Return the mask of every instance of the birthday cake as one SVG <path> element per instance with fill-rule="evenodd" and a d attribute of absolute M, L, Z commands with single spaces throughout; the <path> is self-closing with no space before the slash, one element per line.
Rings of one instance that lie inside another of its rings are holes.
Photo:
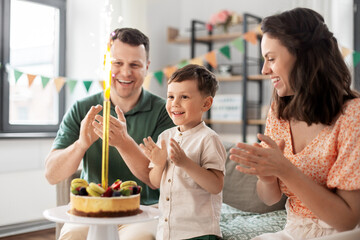
<path fill-rule="evenodd" d="M 122 217 L 135 215 L 141 213 L 140 206 L 140 198 L 141 186 L 138 186 L 135 181 L 127 181 L 123 182 L 120 180 L 115 181 L 112 185 L 105 190 L 98 184 L 92 183 L 88 184 L 86 180 L 78 178 L 72 180 L 71 184 L 70 203 L 70 213 L 77 216 L 90 217 Z"/>

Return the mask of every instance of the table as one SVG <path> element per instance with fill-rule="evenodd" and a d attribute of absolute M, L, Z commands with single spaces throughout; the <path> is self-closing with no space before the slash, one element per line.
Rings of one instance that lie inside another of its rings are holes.
<path fill-rule="evenodd" d="M 105 218 L 83 217 L 73 215 L 69 213 L 70 205 L 65 205 L 45 210 L 43 214 L 45 218 L 51 221 L 62 223 L 69 223 L 82 224 L 89 225 L 89 230 L 87 240 L 109 239 L 114 240 L 119 240 L 118 231 L 118 224 L 128 224 L 149 221 L 154 220 L 159 218 L 160 214 L 159 209 L 153 207 L 141 205 L 140 206 L 142 213 L 133 216 L 113 218 Z"/>

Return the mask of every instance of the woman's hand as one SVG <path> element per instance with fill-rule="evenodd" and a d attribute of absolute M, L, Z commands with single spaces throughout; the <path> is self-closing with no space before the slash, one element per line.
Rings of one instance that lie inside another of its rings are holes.
<path fill-rule="evenodd" d="M 260 144 L 256 143 L 253 145 L 242 143 L 237 143 L 237 148 L 233 148 L 229 151 L 231 152 L 230 159 L 244 166 L 239 165 L 235 168 L 239 171 L 244 173 L 258 176 L 260 180 L 267 183 L 271 183 L 277 180 L 276 178 L 281 176 L 286 169 L 292 165 L 289 160 L 284 157 L 283 152 L 285 145 L 284 141 L 282 139 L 279 143 L 279 146 L 276 142 L 266 135 L 258 134 L 258 138 L 263 142 L 269 146 L 269 148 L 263 148 Z"/>

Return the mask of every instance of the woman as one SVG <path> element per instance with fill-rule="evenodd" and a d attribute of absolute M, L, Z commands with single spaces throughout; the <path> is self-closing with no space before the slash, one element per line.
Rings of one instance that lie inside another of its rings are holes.
<path fill-rule="evenodd" d="M 290 239 L 304 239 L 328 235 L 358 227 L 360 215 L 360 95 L 350 89 L 351 79 L 350 73 L 342 58 L 335 38 L 325 24 L 322 16 L 310 9 L 298 8 L 265 18 L 262 23 L 263 36 L 261 46 L 263 56 L 265 60 L 262 72 L 270 77 L 274 86 L 273 98 L 266 125 L 265 135 L 259 134 L 258 137 L 263 143 L 250 145 L 238 143 L 236 148 L 231 149 L 231 159 L 241 164 L 236 167 L 241 172 L 258 176 L 257 191 L 260 198 L 268 205 L 278 202 L 283 194 L 287 194 L 287 223 L 283 231 L 260 236 L 254 239 Z"/>

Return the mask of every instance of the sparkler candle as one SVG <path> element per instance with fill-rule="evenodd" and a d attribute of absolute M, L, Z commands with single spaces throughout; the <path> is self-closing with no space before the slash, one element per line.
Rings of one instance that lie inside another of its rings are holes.
<path fill-rule="evenodd" d="M 110 97 L 111 75 L 111 63 L 110 48 L 110 44 L 108 44 L 106 53 L 104 58 L 104 70 L 105 74 L 104 89 L 103 115 L 103 134 L 102 157 L 102 187 L 106 190 L 108 187 L 108 179 L 109 157 L 109 130 L 110 108 Z"/>

